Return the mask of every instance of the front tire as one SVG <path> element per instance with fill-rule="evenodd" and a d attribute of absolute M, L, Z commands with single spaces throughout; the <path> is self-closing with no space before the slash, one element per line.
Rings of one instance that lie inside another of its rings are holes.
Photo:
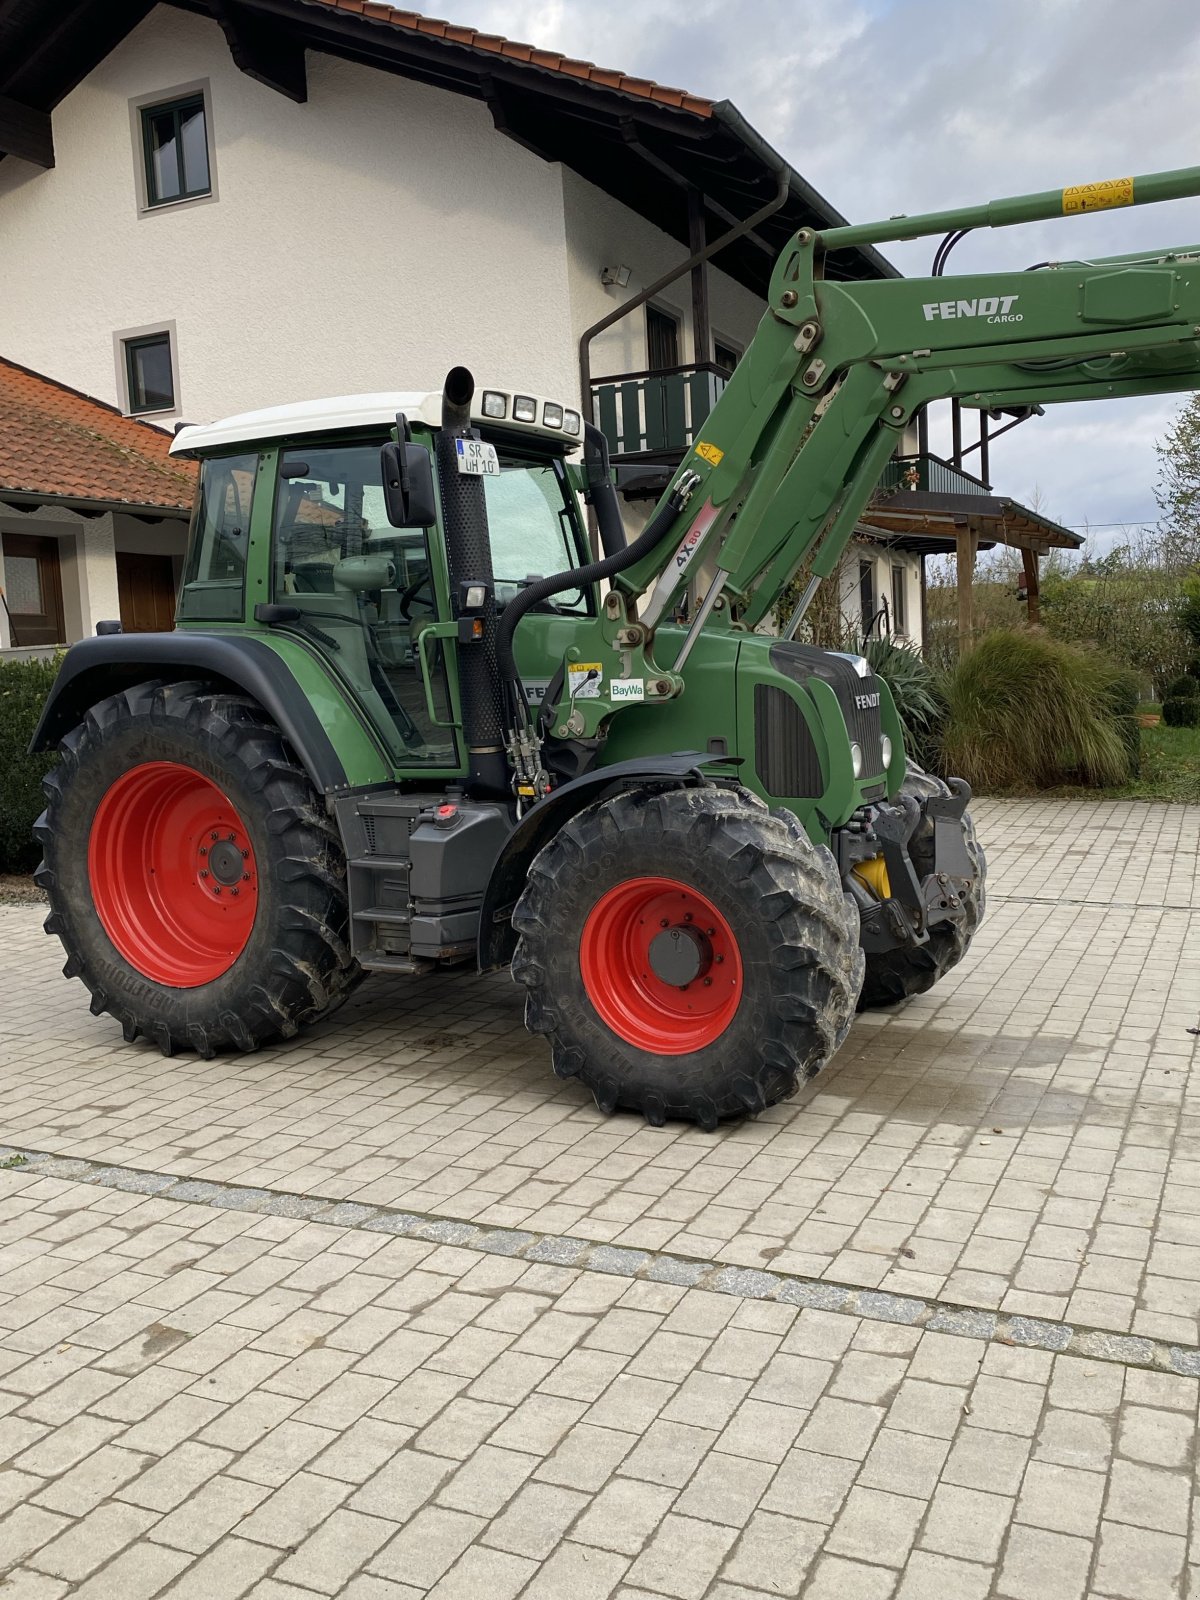
<path fill-rule="evenodd" d="M 126 1041 L 148 1035 L 167 1056 L 188 1047 L 207 1058 L 228 1050 L 246 1051 L 292 1034 L 336 1009 L 362 975 L 349 950 L 344 857 L 323 803 L 273 723 L 253 701 L 196 683 L 144 684 L 99 703 L 62 742 L 60 762 L 43 781 L 48 805 L 34 828 L 45 855 L 36 877 L 52 903 L 45 931 L 59 935 L 67 954 L 64 975 L 79 977 L 90 991 L 92 1014 L 109 1013 L 121 1023 Z"/>
<path fill-rule="evenodd" d="M 858 1005 L 860 1010 L 890 1006 L 927 991 L 964 958 L 984 914 L 986 899 L 986 858 L 969 811 L 961 819 L 966 851 L 976 870 L 975 878 L 963 897 L 963 917 L 934 926 L 926 944 L 867 955 L 866 973 Z M 934 828 L 927 816 L 922 820 L 909 844 L 910 856 L 919 878 L 934 871 Z M 919 799 L 950 795 L 948 786 L 910 761 L 901 793 Z"/>
<path fill-rule="evenodd" d="M 605 1113 L 621 1106 L 640 1111 L 656 1127 L 669 1118 L 694 1121 L 711 1131 L 723 1117 L 756 1113 L 790 1096 L 838 1049 L 853 1018 L 863 967 L 856 907 L 842 891 L 831 854 L 812 845 L 797 824 L 772 815 L 753 795 L 717 787 L 658 791 L 634 790 L 589 807 L 567 822 L 535 859 L 512 919 L 519 936 L 512 972 L 527 988 L 526 1024 L 549 1039 L 557 1075 L 580 1078 Z"/>

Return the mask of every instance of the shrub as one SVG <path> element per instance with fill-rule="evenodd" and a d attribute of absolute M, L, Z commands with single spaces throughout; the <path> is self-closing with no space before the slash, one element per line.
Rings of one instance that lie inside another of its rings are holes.
<path fill-rule="evenodd" d="M 1200 726 L 1200 695 L 1193 694 L 1184 696 L 1174 696 L 1164 699 L 1162 706 L 1163 722 L 1168 726 L 1180 728 L 1192 728 Z"/>
<path fill-rule="evenodd" d="M 29 872 L 40 860 L 40 850 L 31 837 L 31 827 L 44 806 L 40 780 L 57 759 L 57 755 L 30 756 L 25 753 L 58 669 L 59 662 L 33 660 L 0 662 L 0 872 Z"/>
<path fill-rule="evenodd" d="M 1045 788 L 1069 781 L 1105 786 L 1126 781 L 1130 768 L 1129 753 L 1114 723 L 1109 695 L 1116 669 L 1103 658 L 1032 631 L 996 632 L 986 635 L 946 677 L 943 687 L 948 714 L 939 739 L 942 767 L 985 789 Z"/>
<path fill-rule="evenodd" d="M 1200 682 L 1188 673 L 1177 678 L 1167 685 L 1164 699 L 1185 699 L 1200 697 Z"/>
<path fill-rule="evenodd" d="M 1096 662 L 1102 672 L 1107 671 L 1109 676 L 1102 689 L 1102 702 L 1126 752 L 1127 762 L 1127 776 L 1132 779 L 1141 775 L 1141 729 L 1137 714 L 1142 701 L 1143 681 L 1138 673 L 1120 666 L 1113 666 L 1100 657 Z"/>
<path fill-rule="evenodd" d="M 928 764 L 933 738 L 944 714 L 944 708 L 939 697 L 934 673 L 916 649 L 883 638 L 870 640 L 863 648 L 863 653 L 873 672 L 887 684 L 897 708 L 903 730 L 906 750 L 922 764 Z"/>

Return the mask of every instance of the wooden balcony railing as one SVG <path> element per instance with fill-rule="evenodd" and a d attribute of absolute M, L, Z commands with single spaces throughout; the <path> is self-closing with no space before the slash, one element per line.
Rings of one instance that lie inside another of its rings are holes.
<path fill-rule="evenodd" d="M 591 388 L 595 419 L 607 438 L 613 458 L 681 454 L 692 445 L 730 376 L 725 369 L 706 362 L 659 371 L 618 374 L 595 379 Z"/>
<path fill-rule="evenodd" d="M 936 456 L 926 454 L 895 457 L 889 462 L 878 487 L 883 492 L 914 490 L 943 494 L 966 495 L 986 495 L 991 493 L 989 485 Z"/>

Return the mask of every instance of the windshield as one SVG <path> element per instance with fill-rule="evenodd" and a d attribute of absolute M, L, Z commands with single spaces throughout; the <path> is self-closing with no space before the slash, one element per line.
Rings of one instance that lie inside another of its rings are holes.
<path fill-rule="evenodd" d="M 530 464 L 500 454 L 500 474 L 483 477 L 498 604 L 504 605 L 530 578 L 545 577 L 580 565 L 581 558 L 575 536 L 576 504 L 561 463 Z M 586 611 L 586 594 L 576 589 L 554 597 L 555 610 Z"/>

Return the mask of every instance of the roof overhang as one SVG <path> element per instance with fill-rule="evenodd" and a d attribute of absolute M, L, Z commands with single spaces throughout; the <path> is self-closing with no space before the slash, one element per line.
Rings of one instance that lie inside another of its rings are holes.
<path fill-rule="evenodd" d="M 44 506 L 76 513 L 85 517 L 93 517 L 111 512 L 164 520 L 187 520 L 190 515 L 190 504 L 155 504 L 91 498 L 9 489 L 0 485 L 0 509 L 9 508 L 26 514 Z"/>
<path fill-rule="evenodd" d="M 772 266 L 789 238 L 801 227 L 828 228 L 846 221 L 779 156 L 728 101 L 713 103 L 643 83 L 641 93 L 617 85 L 642 83 L 532 48 L 522 59 L 470 29 L 445 26 L 441 34 L 419 25 L 425 21 L 378 4 L 339 0 L 166 0 L 221 24 L 239 68 L 295 100 L 304 98 L 303 51 L 318 51 L 400 75 L 485 103 L 498 130 L 547 161 L 562 163 L 687 246 L 689 190 L 704 196 L 707 233 L 712 239 L 771 200 L 785 175 L 788 197 L 778 211 L 715 258 L 717 265 L 752 291 L 765 296 Z M 151 11 L 154 0 L 0 0 L 0 150 L 33 158 L 50 143 L 49 113 Z M 856 279 L 896 275 L 896 270 L 872 247 L 831 254 L 825 266 L 829 278 Z M 16 110 L 5 121 L 4 100 Z"/>
<path fill-rule="evenodd" d="M 1077 550 L 1085 543 L 1084 537 L 1007 497 L 970 494 L 956 495 L 918 491 L 897 493 L 868 508 L 861 521 L 868 530 L 915 537 L 935 535 L 954 540 L 962 528 L 1004 544 L 1041 555 L 1054 548 Z"/>

